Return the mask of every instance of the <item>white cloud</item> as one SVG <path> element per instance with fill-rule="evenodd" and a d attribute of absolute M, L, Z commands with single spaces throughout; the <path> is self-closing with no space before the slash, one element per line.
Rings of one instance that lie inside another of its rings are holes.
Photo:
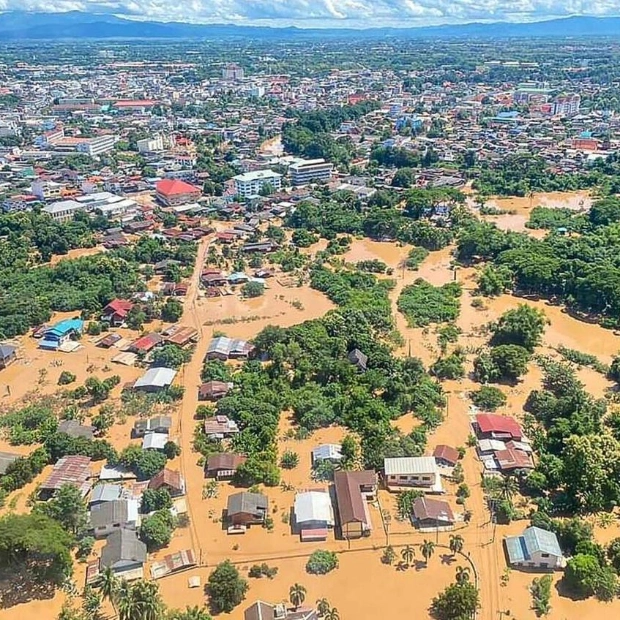
<path fill-rule="evenodd" d="M 154 20 L 276 25 L 292 25 L 313 27 L 332 26 L 370 27 L 383 25 L 400 26 L 412 26 L 473 21 L 526 21 L 572 15 L 620 15 L 620 0 L 547 0 L 181 0 L 176 3 L 165 0 L 0 0 L 0 11 L 19 10 L 59 12 L 77 10 Z"/>

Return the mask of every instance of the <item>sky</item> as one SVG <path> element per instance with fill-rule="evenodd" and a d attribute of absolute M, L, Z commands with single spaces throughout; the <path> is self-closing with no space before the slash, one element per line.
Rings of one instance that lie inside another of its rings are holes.
<path fill-rule="evenodd" d="M 156 21 L 176 21 L 214 23 L 233 23 L 241 25 L 256 25 L 314 27 L 337 27 L 418 26 L 479 21 L 533 21 L 575 15 L 611 16 L 620 14 L 620 0 L 181 0 L 174 2 L 167 0 L 0 0 L 0 11 L 20 10 L 58 12 L 74 10 L 111 14 L 134 19 L 148 19 Z"/>

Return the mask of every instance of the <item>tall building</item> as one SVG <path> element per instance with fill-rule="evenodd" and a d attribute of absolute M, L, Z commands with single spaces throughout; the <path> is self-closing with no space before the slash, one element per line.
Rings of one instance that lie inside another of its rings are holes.
<path fill-rule="evenodd" d="M 155 137 L 138 140 L 137 143 L 138 151 L 141 153 L 155 152 L 159 151 L 163 151 L 165 147 L 163 137 L 162 135 L 156 135 Z"/>
<path fill-rule="evenodd" d="M 245 197 L 249 197 L 259 195 L 264 186 L 271 185 L 276 191 L 281 189 L 282 183 L 281 184 L 282 175 L 270 170 L 259 170 L 238 175 L 234 177 L 235 187 L 236 194 Z"/>
<path fill-rule="evenodd" d="M 92 157 L 94 157 L 112 150 L 117 140 L 117 135 L 110 134 L 88 139 L 88 140 L 77 145 L 76 150 L 79 152 L 87 154 Z"/>
<path fill-rule="evenodd" d="M 571 116 L 577 114 L 580 108 L 580 95 L 576 94 L 571 94 L 569 95 L 561 95 L 555 98 L 553 105 L 553 114 L 561 116 Z"/>
<path fill-rule="evenodd" d="M 243 80 L 244 76 L 244 69 L 236 64 L 230 62 L 222 71 L 222 79 L 229 81 L 238 81 Z"/>
<path fill-rule="evenodd" d="M 291 181 L 293 186 L 299 186 L 322 181 L 327 182 L 331 179 L 331 175 L 333 170 L 333 164 L 322 159 L 314 159 L 310 160 L 304 160 L 290 165 L 289 170 Z"/>

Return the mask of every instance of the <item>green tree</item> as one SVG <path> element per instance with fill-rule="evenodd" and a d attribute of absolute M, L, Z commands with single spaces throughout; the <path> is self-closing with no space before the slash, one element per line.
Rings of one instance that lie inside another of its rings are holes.
<path fill-rule="evenodd" d="M 479 593 L 476 587 L 469 582 L 450 584 L 442 593 L 433 598 L 431 606 L 431 614 L 438 620 L 471 620 L 480 605 L 479 598 Z"/>
<path fill-rule="evenodd" d="M 540 344 L 548 320 L 542 311 L 525 304 L 521 304 L 515 309 L 509 310 L 501 316 L 499 320 L 490 326 L 493 334 L 492 345 L 516 345 L 524 348 L 531 352 Z"/>
<path fill-rule="evenodd" d="M 449 546 L 450 550 L 453 555 L 461 552 L 463 548 L 464 544 L 464 540 L 462 536 L 457 534 L 455 535 L 451 534 L 449 538 Z"/>
<path fill-rule="evenodd" d="M 44 503 L 37 504 L 35 511 L 47 516 L 52 519 L 56 520 L 66 531 L 74 535 L 81 533 L 85 530 L 88 520 L 88 512 L 86 503 L 82 498 L 79 488 L 72 484 L 63 484 L 51 499 Z"/>
<path fill-rule="evenodd" d="M 455 581 L 458 584 L 462 584 L 470 581 L 470 571 L 469 567 L 465 566 L 456 566 Z"/>
<path fill-rule="evenodd" d="M 265 291 L 265 286 L 262 282 L 251 281 L 244 285 L 241 290 L 243 296 L 249 298 L 254 298 L 259 297 L 263 295 Z"/>
<path fill-rule="evenodd" d="M 208 594 L 211 607 L 214 613 L 229 613 L 244 600 L 249 586 L 247 582 L 240 575 L 238 570 L 230 561 L 226 560 L 218 565 L 209 577 L 206 589 Z"/>
<path fill-rule="evenodd" d="M 295 583 L 289 590 L 289 599 L 291 603 L 295 609 L 299 608 L 305 600 L 306 594 L 307 592 L 305 587 L 298 583 Z"/>
<path fill-rule="evenodd" d="M 293 469 L 298 466 L 299 462 L 299 455 L 295 452 L 290 450 L 286 450 L 282 455 L 280 462 L 280 466 L 285 469 Z"/>
<path fill-rule="evenodd" d="M 192 607 L 187 606 L 185 610 L 173 610 L 168 613 L 167 620 L 212 620 L 210 615 L 205 607 L 200 607 L 196 606 Z"/>
<path fill-rule="evenodd" d="M 568 560 L 563 579 L 566 586 L 575 596 L 582 597 L 587 597 L 595 595 L 602 600 L 610 600 L 617 595 L 618 587 L 616 575 L 610 567 L 601 567 L 596 557 L 583 554 L 578 554 Z"/>
<path fill-rule="evenodd" d="M 489 411 L 493 412 L 507 403 L 507 397 L 499 388 L 492 386 L 483 386 L 476 391 L 470 393 L 470 398 L 475 406 L 484 411 Z"/>
<path fill-rule="evenodd" d="M 414 548 L 410 545 L 406 545 L 401 551 L 401 557 L 403 561 L 406 565 L 410 565 L 415 557 L 415 552 Z"/>
<path fill-rule="evenodd" d="M 171 298 L 169 296 L 166 300 L 161 309 L 161 317 L 163 321 L 171 323 L 175 323 L 179 321 L 183 314 L 183 306 L 181 302 L 177 299 Z"/>
<path fill-rule="evenodd" d="M 328 610 L 325 615 L 325 620 L 340 620 L 340 615 L 337 608 L 333 607 Z"/>
<path fill-rule="evenodd" d="M 390 544 L 384 550 L 382 555 L 381 560 L 384 564 L 392 565 L 396 558 L 396 553 L 394 549 Z"/>
<path fill-rule="evenodd" d="M 151 516 L 143 518 L 140 528 L 140 539 L 146 544 L 149 551 L 156 550 L 166 546 L 170 543 L 171 538 L 174 527 L 174 518 L 168 510 L 161 510 L 156 512 Z"/>
<path fill-rule="evenodd" d="M 172 499 L 167 489 L 163 488 L 161 489 L 147 489 L 142 493 L 141 508 L 141 512 L 147 514 L 161 510 L 170 509 L 172 506 Z"/>
<path fill-rule="evenodd" d="M 100 589 L 101 595 L 103 600 L 108 600 L 113 606 L 115 614 L 117 613 L 117 601 L 116 597 L 120 582 L 118 578 L 111 567 L 103 567 L 97 578 L 96 586 Z"/>
<path fill-rule="evenodd" d="M 326 598 L 322 598 L 316 601 L 316 608 L 319 615 L 319 616 L 323 617 L 330 609 L 330 605 L 327 599 Z"/>
<path fill-rule="evenodd" d="M 428 564 L 429 559 L 431 558 L 434 553 L 435 549 L 435 545 L 432 541 L 428 540 L 424 540 L 420 547 L 421 552 L 425 560 L 425 564 Z"/>
<path fill-rule="evenodd" d="M 324 550 L 316 550 L 311 555 L 306 565 L 306 571 L 311 574 L 327 574 L 338 567 L 338 558 L 336 553 Z"/>
<path fill-rule="evenodd" d="M 153 366 L 158 367 L 163 367 L 177 369 L 181 367 L 186 362 L 191 358 L 191 353 L 173 344 L 169 344 L 159 348 L 154 351 L 152 356 Z"/>
<path fill-rule="evenodd" d="M 493 265 L 486 265 L 477 276 L 478 290 L 482 295 L 489 297 L 499 296 L 511 288 L 512 282 L 512 274 L 508 268 L 504 266 L 497 267 Z"/>
<path fill-rule="evenodd" d="M 147 318 L 145 312 L 138 306 L 133 306 L 129 311 L 126 318 L 125 322 L 128 328 L 134 330 L 138 331 L 142 330 L 143 325 Z"/>

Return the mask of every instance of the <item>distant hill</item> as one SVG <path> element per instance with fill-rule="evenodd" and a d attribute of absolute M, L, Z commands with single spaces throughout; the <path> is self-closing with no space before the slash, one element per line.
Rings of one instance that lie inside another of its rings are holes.
<path fill-rule="evenodd" d="M 476 37 L 484 38 L 537 37 L 581 37 L 602 36 L 620 38 L 620 17 L 573 17 L 529 23 L 475 23 L 413 28 L 378 28 L 365 30 L 345 29 L 316 29 L 255 27 L 226 24 L 195 24 L 168 22 L 133 21 L 109 15 L 85 13 L 76 11 L 61 13 L 39 13 L 15 11 L 0 14 L 0 41 L 80 39 L 105 39 L 206 38 L 213 39 L 238 37 L 258 39 L 317 38 L 383 38 L 387 36 L 406 38 Z"/>

